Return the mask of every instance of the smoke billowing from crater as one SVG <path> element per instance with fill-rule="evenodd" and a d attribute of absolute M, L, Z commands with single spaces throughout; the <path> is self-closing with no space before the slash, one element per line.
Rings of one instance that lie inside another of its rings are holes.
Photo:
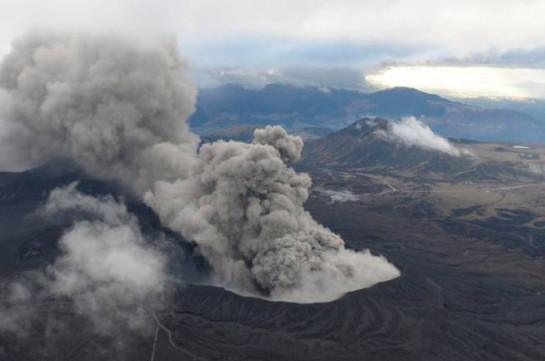
<path fill-rule="evenodd" d="M 40 315 L 36 305 L 52 300 L 68 300 L 75 313 L 91 321 L 95 333 L 123 338 L 119 335 L 127 331 L 148 332 L 151 318 L 148 308 L 159 306 L 166 295 L 166 270 L 167 259 L 154 242 L 145 239 L 136 218 L 129 213 L 124 205 L 109 197 L 94 197 L 82 194 L 75 190 L 77 184 L 73 183 L 67 187 L 53 190 L 39 214 L 43 217 L 58 217 L 67 213 L 84 215 L 86 220 L 77 220 L 59 239 L 60 253 L 55 262 L 42 271 L 30 271 L 21 275 L 17 281 L 3 289 L 6 299 L 12 306 L 0 305 L 0 331 L 9 331 L 24 335 L 31 331 L 31 324 Z"/>
<path fill-rule="evenodd" d="M 185 175 L 186 166 L 193 159 L 198 137 L 190 133 L 185 119 L 194 111 L 196 90 L 186 76 L 184 64 L 172 39 L 162 39 L 155 44 L 150 42 L 140 43 L 120 37 L 75 34 L 41 33 L 28 35 L 14 42 L 12 52 L 5 57 L 0 70 L 0 84 L 11 96 L 11 106 L 7 115 L 13 129 L 11 137 L 6 137 L 29 164 L 36 164 L 52 157 L 65 156 L 73 159 L 91 173 L 101 177 L 114 177 L 139 190 L 146 190 L 156 179 L 175 179 Z M 176 152 L 178 156 L 172 157 L 171 152 Z"/>
<path fill-rule="evenodd" d="M 267 295 L 274 299 L 310 302 L 333 300 L 346 292 L 398 277 L 399 271 L 384 259 L 365 252 L 347 250 L 341 238 L 316 222 L 304 208 L 311 182 L 307 175 L 296 172 L 285 163 L 300 159 L 303 143 L 299 137 L 289 136 L 280 126 L 256 130 L 252 144 L 220 141 L 198 147 L 198 138 L 188 130 L 187 119 L 194 109 L 196 90 L 186 76 L 185 67 L 172 40 L 141 44 L 121 37 L 90 35 L 39 34 L 28 36 L 14 43 L 12 51 L 4 61 L 0 70 L 0 84 L 8 92 L 11 104 L 6 120 L 14 128 L 9 137 L 27 162 L 32 163 L 59 156 L 68 156 L 96 177 L 118 179 L 137 193 L 157 212 L 164 224 L 198 245 L 197 249 L 210 263 L 216 283 L 246 294 Z M 103 240 L 110 240 L 88 224 L 77 230 L 77 235 L 83 239 L 92 234 Z"/>
<path fill-rule="evenodd" d="M 267 127 L 255 131 L 254 142 L 250 144 L 235 142 L 218 142 L 203 145 L 199 154 L 199 161 L 191 177 L 171 182 L 159 181 L 145 197 L 146 202 L 156 210 L 165 224 L 198 244 L 201 252 L 214 267 L 216 280 L 240 292 L 252 293 L 255 289 L 263 291 L 274 299 L 304 302 L 333 300 L 348 291 L 370 286 L 375 283 L 397 277 L 399 272 L 383 258 L 347 250 L 341 238 L 316 222 L 304 208 L 311 182 L 308 175 L 295 172 L 284 161 L 299 159 L 302 148 L 301 138 L 289 136 L 281 127 Z"/>
<path fill-rule="evenodd" d="M 422 149 L 441 152 L 456 157 L 472 154 L 467 150 L 458 148 L 451 143 L 447 139 L 436 134 L 431 130 L 429 126 L 413 117 L 407 117 L 398 123 L 391 123 L 391 127 L 388 131 L 380 130 L 378 134 L 383 137 L 389 140 L 399 142 L 409 147 L 415 146 Z"/>

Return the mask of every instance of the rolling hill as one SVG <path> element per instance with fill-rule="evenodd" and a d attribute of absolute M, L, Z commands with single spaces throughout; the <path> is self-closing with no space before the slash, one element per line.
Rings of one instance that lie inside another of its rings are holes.
<path fill-rule="evenodd" d="M 212 130 L 226 128 L 239 124 L 251 124 L 255 125 L 280 124 L 293 131 L 306 127 L 325 127 L 337 130 L 365 116 L 378 116 L 396 120 L 406 116 L 413 116 L 423 119 L 436 133 L 449 137 L 487 141 L 543 142 L 545 138 L 545 127 L 534 118 L 518 111 L 506 109 L 488 109 L 451 101 L 436 95 L 419 91 L 415 89 L 398 87 L 371 93 L 334 89 L 326 91 L 310 87 L 299 88 L 288 85 L 272 84 L 260 90 L 251 90 L 235 85 L 227 85 L 217 88 L 200 90 L 197 101 L 197 109 L 190 121 L 193 128 L 202 134 L 208 133 Z"/>

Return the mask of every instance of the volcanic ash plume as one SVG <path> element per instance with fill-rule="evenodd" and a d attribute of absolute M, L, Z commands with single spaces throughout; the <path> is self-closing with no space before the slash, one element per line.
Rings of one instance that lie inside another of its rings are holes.
<path fill-rule="evenodd" d="M 52 157 L 70 157 L 91 173 L 104 177 L 114 177 L 139 190 L 146 189 L 155 179 L 174 179 L 184 175 L 185 166 L 193 157 L 199 139 L 190 132 L 185 121 L 194 110 L 196 90 L 186 77 L 183 63 L 174 42 L 165 40 L 153 45 L 149 43 L 141 44 L 118 37 L 53 34 L 30 34 L 13 43 L 13 51 L 4 59 L 0 72 L 0 85 L 9 92 L 12 102 L 9 117 L 14 128 L 11 137 L 7 137 L 31 165 Z M 172 158 L 171 152 L 178 155 Z"/>
<path fill-rule="evenodd" d="M 198 244 L 200 250 L 213 266 L 219 282 L 223 282 L 241 292 L 259 290 L 270 294 L 274 299 L 304 302 L 333 300 L 348 291 L 366 287 L 381 281 L 397 277 L 400 273 L 382 257 L 375 257 L 368 253 L 358 253 L 346 250 L 342 239 L 316 222 L 304 208 L 311 182 L 307 174 L 298 174 L 284 162 L 301 158 L 302 142 L 300 138 L 289 136 L 281 127 L 268 127 L 262 130 L 256 130 L 253 144 L 221 141 L 204 145 L 200 150 L 199 159 L 191 178 L 169 182 L 157 182 L 153 190 L 146 194 L 145 199 L 158 213 L 165 224 Z"/>
<path fill-rule="evenodd" d="M 14 43 L 12 52 L 5 60 L 0 71 L 0 83 L 8 92 L 12 106 L 8 118 L 14 128 L 12 137 L 31 162 L 57 156 L 68 156 L 98 177 L 115 177 L 133 189 L 158 213 L 163 223 L 198 245 L 197 250 L 210 262 L 216 282 L 243 293 L 269 296 L 275 299 L 308 302 L 331 300 L 346 292 L 397 277 L 400 272 L 383 258 L 347 250 L 341 238 L 317 223 L 303 207 L 312 181 L 306 174 L 298 174 L 285 163 L 300 159 L 303 144 L 301 138 L 289 136 L 280 126 L 255 131 L 253 144 L 221 141 L 203 145 L 197 152 L 198 138 L 189 131 L 186 120 L 194 109 L 196 91 L 187 78 L 173 42 L 163 41 L 155 45 L 135 43 L 122 38 L 93 36 L 33 35 Z"/>
<path fill-rule="evenodd" d="M 10 286 L 5 299 L 14 303 L 14 307 L 6 308 L 0 305 L 0 317 L 3 321 L 0 331 L 6 330 L 24 334 L 30 327 L 31 321 L 39 315 L 33 306 L 49 299 L 69 299 L 76 313 L 89 319 L 97 333 L 118 336 L 127 330 L 147 332 L 149 324 L 149 312 L 147 308 L 159 305 L 165 293 L 166 277 L 166 257 L 146 239 L 141 232 L 137 219 L 128 212 L 124 204 L 120 203 L 109 197 L 98 198 L 82 194 L 76 191 L 76 182 L 64 188 L 53 190 L 41 212 L 43 217 L 57 217 L 64 214 L 81 214 L 86 220 L 76 221 L 70 229 L 66 231 L 59 241 L 60 254 L 52 265 L 41 271 L 34 271 L 23 274 L 20 280 Z"/>

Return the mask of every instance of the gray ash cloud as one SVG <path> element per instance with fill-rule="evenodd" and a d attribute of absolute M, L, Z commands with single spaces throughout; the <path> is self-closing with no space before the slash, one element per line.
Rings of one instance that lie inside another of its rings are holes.
<path fill-rule="evenodd" d="M 290 136 L 281 127 L 269 127 L 255 131 L 252 144 L 218 141 L 198 148 L 199 138 L 190 131 L 186 120 L 194 110 L 196 90 L 187 76 L 186 68 L 173 41 L 141 42 L 119 36 L 80 34 L 29 34 L 14 43 L 12 52 L 5 58 L 0 69 L 0 85 L 6 90 L 10 105 L 4 120 L 13 130 L 7 134 L 17 154 L 30 164 L 60 156 L 69 157 L 97 178 L 114 178 L 129 187 L 157 212 L 163 224 L 197 244 L 197 250 L 212 265 L 214 282 L 242 293 L 261 296 L 266 295 L 272 299 L 311 302 L 332 300 L 346 292 L 398 277 L 399 271 L 384 258 L 369 253 L 348 250 L 340 237 L 316 222 L 304 208 L 311 182 L 308 175 L 296 172 L 288 163 L 300 159 L 303 143 L 299 137 Z M 78 235 L 96 232 L 83 228 Z"/>

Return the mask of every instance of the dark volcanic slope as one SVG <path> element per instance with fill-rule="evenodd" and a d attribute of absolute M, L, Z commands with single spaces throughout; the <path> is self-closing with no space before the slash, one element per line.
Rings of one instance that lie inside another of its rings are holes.
<path fill-rule="evenodd" d="M 441 360 L 545 360 L 545 265 L 542 252 L 530 254 L 493 242 L 505 231 L 488 224 L 486 233 L 470 232 L 468 228 L 481 229 L 486 225 L 473 225 L 448 218 L 434 220 L 433 215 L 422 219 L 422 210 L 370 209 L 361 202 L 330 204 L 315 194 L 308 203 L 309 209 L 318 220 L 343 236 L 350 246 L 358 249 L 369 247 L 376 253 L 383 254 L 401 269 L 403 277 L 349 294 L 336 301 L 323 304 L 306 304 L 277 303 L 239 296 L 219 288 L 204 286 L 189 286 L 178 289 L 172 305 L 157 314 L 162 326 L 157 328 L 157 342 L 154 334 L 135 336 L 124 351 L 115 347 L 116 340 L 89 334 L 86 321 L 76 317 L 60 302 L 40 305 L 44 318 L 55 319 L 54 328 L 37 325 L 35 333 L 25 340 L 0 334 L 0 360 L 95 360 L 99 359 L 156 360 L 268 360 L 272 361 L 319 360 L 384 360 L 424 361 Z M 60 229 L 50 230 L 50 225 L 30 222 L 29 216 L 51 188 L 81 177 L 78 173 L 42 169 L 21 174 L 0 174 L 2 229 L 10 231 L 0 237 L 1 273 L 4 278 L 28 268 L 45 266 L 56 254 L 55 241 Z M 134 202 L 129 207 L 151 229 L 158 226 L 144 207 Z M 91 180 L 83 180 L 81 186 L 95 192 L 116 193 L 115 187 Z M 534 244 L 545 243 L 545 230 L 533 232 Z M 29 243 L 35 248 L 30 254 L 23 251 Z M 155 357 L 150 358 L 155 345 Z"/>
<path fill-rule="evenodd" d="M 25 269 L 43 264 L 56 254 L 57 239 L 67 225 L 62 222 L 48 223 L 33 214 L 45 200 L 52 189 L 63 186 L 75 181 L 80 181 L 79 189 L 92 194 L 119 194 L 119 187 L 112 183 L 94 180 L 87 177 L 79 170 L 67 161 L 56 161 L 35 169 L 20 173 L 0 173 L 0 275 Z M 139 216 L 144 228 L 150 229 L 159 228 L 159 222 L 156 216 L 150 210 L 138 203 L 129 200 L 128 205 L 132 212 Z"/>
<path fill-rule="evenodd" d="M 65 186 L 73 182 L 78 182 L 78 190 L 84 193 L 97 196 L 104 195 L 110 195 L 123 200 L 129 212 L 136 216 L 143 233 L 154 236 L 159 231 L 173 240 L 189 254 L 193 251 L 194 246 L 187 243 L 178 235 L 161 226 L 158 216 L 148 207 L 139 201 L 134 195 L 123 190 L 117 182 L 101 181 L 92 179 L 70 162 L 63 160 L 57 160 L 35 169 L 19 173 L 0 172 L 0 277 L 16 274 L 21 271 L 45 266 L 58 254 L 57 245 L 57 240 L 66 228 L 72 225 L 73 219 L 45 219 L 36 215 L 36 212 L 45 201 L 50 191 L 56 188 Z M 186 264 L 189 278 L 195 277 L 194 264 Z"/>
<path fill-rule="evenodd" d="M 529 258 L 518 252 L 510 252 L 482 239 L 449 235 L 428 222 L 395 214 L 396 224 L 388 226 L 394 214 L 371 212 L 353 204 L 325 205 L 313 198 L 310 205 L 312 212 L 323 222 L 341 234 L 355 247 L 370 247 L 375 251 L 384 254 L 402 270 L 403 276 L 398 279 L 349 294 L 333 303 L 306 305 L 270 302 L 242 297 L 216 288 L 189 287 L 180 292 L 176 308 L 161 315 L 168 327 L 174 330 L 176 342 L 188 350 L 209 360 L 435 360 L 542 360 L 545 356 L 545 299 L 542 295 L 545 285 L 542 275 L 545 269 L 541 257 Z"/>
<path fill-rule="evenodd" d="M 377 167 L 385 169 L 432 171 L 447 173 L 453 173 L 460 172 L 471 167 L 473 163 L 469 157 L 455 157 L 442 152 L 426 150 L 416 147 L 409 147 L 403 144 L 385 139 L 377 135 L 377 131 L 387 131 L 392 122 L 379 118 L 372 119 L 364 118 L 345 128 L 326 137 L 305 144 L 304 153 L 304 162 L 308 164 L 325 165 L 330 168 L 338 166 L 363 167 Z"/>
<path fill-rule="evenodd" d="M 261 90 L 250 90 L 234 85 L 228 85 L 214 89 L 204 89 L 199 92 L 196 111 L 190 119 L 192 127 L 204 131 L 217 128 L 227 128 L 237 124 L 252 124 L 256 125 L 279 124 L 292 129 L 297 129 L 308 126 L 322 126 L 338 129 L 364 116 L 377 116 L 393 119 L 409 116 L 423 117 L 433 130 L 444 136 L 489 141 L 543 142 L 545 138 L 545 127 L 530 116 L 514 110 L 481 108 L 447 100 L 436 95 L 419 91 L 415 89 L 399 87 L 372 93 L 332 89 L 328 93 L 313 87 L 298 88 L 286 85 L 272 84 Z"/>
<path fill-rule="evenodd" d="M 455 156 L 439 151 L 429 150 L 414 146 L 408 146 L 400 142 L 387 139 L 377 133 L 388 130 L 393 122 L 380 118 L 362 118 L 349 126 L 320 139 L 306 142 L 303 154 L 303 162 L 297 166 L 307 170 L 312 169 L 338 170 L 355 169 L 365 169 L 369 172 L 415 177 L 428 181 L 438 177 L 448 181 L 494 181 L 498 182 L 515 181 L 522 179 L 529 179 L 539 182 L 543 181 L 543 175 L 532 171 L 520 162 L 493 160 L 466 155 Z M 460 140 L 450 139 L 451 143 L 462 151 L 469 149 L 473 145 L 486 144 L 467 140 Z"/>

